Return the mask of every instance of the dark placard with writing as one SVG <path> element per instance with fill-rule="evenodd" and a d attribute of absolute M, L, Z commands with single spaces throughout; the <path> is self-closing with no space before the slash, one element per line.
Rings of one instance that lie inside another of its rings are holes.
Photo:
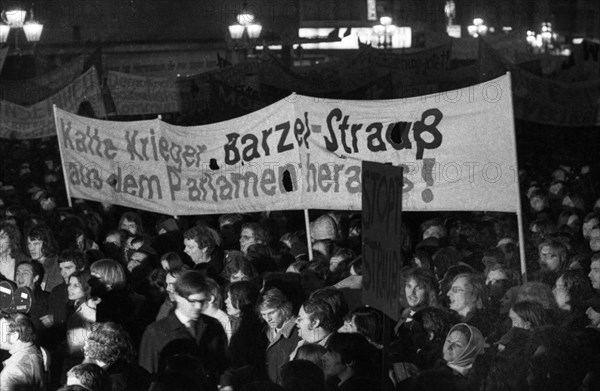
<path fill-rule="evenodd" d="M 362 161 L 362 224 L 363 246 L 362 252 L 363 260 L 363 302 L 384 312 L 394 319 L 398 319 L 399 305 L 399 296 L 403 293 L 400 281 L 400 275 L 402 264 L 401 244 L 402 244 L 401 232 L 403 168 L 375 162 Z"/>

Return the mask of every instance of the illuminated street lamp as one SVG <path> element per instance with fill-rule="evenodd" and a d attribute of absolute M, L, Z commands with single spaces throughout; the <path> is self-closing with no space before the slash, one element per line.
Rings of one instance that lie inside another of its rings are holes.
<path fill-rule="evenodd" d="M 244 5 L 244 10 L 236 16 L 237 23 L 229 26 L 229 31 L 230 35 L 233 40 L 240 40 L 244 38 L 244 32 L 246 32 L 248 38 L 251 40 L 257 39 L 259 37 L 262 30 L 262 26 L 258 23 L 255 23 L 255 17 L 251 12 L 247 11 Z"/>
<path fill-rule="evenodd" d="M 43 25 L 36 21 L 34 17 L 33 8 L 30 12 L 30 19 L 26 22 L 27 11 L 17 8 L 11 8 L 6 11 L 2 11 L 2 15 L 0 23 L 0 43 L 6 43 L 11 29 L 23 29 L 25 35 L 28 42 L 36 43 L 40 40 L 43 29 Z M 18 34 L 15 34 L 15 46 L 18 50 Z"/>
<path fill-rule="evenodd" d="M 488 27 L 484 24 L 484 22 L 482 18 L 476 18 L 474 19 L 473 20 L 473 24 L 468 26 L 467 28 L 468 32 L 472 37 L 476 38 L 481 35 L 485 35 L 488 31 Z"/>
<path fill-rule="evenodd" d="M 377 35 L 378 41 L 378 47 L 386 49 L 392 47 L 392 41 L 393 37 L 397 30 L 397 26 L 392 23 L 392 18 L 388 16 L 384 16 L 380 18 L 380 24 L 376 25 L 372 27 L 373 34 Z"/>

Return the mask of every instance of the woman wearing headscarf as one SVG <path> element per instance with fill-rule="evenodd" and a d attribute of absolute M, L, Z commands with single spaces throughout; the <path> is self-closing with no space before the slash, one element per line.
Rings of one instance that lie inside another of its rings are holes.
<path fill-rule="evenodd" d="M 474 365 L 478 356 L 482 354 L 484 350 L 484 338 L 481 332 L 476 328 L 465 323 L 460 323 L 452 327 L 446 338 L 443 349 L 443 358 L 434 369 L 428 371 L 424 371 L 411 381 L 408 389 L 413 390 L 425 390 L 432 391 L 436 390 L 453 391 L 467 391 L 479 389 L 479 377 L 474 369 Z"/>

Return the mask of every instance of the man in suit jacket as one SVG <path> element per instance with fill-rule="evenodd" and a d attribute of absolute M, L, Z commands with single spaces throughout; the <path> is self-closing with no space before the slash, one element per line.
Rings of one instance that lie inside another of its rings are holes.
<path fill-rule="evenodd" d="M 156 374 L 164 370 L 168 358 L 177 355 L 191 355 L 199 358 L 203 363 L 209 384 L 216 386 L 220 375 L 228 366 L 227 351 L 227 340 L 224 330 L 217 320 L 202 314 L 202 310 L 207 306 L 210 300 L 210 288 L 201 272 L 192 270 L 185 272 L 179 276 L 175 283 L 175 301 L 176 309 L 166 317 L 149 325 L 146 329 L 142 338 L 139 356 L 139 364 L 152 374 Z"/>

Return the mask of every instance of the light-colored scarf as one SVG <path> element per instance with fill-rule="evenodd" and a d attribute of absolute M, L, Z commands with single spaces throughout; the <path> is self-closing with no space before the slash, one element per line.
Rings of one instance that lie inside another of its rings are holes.
<path fill-rule="evenodd" d="M 447 362 L 448 366 L 465 376 L 470 368 L 471 368 L 477 356 L 483 352 L 485 343 L 483 335 L 477 328 L 464 323 L 459 323 L 450 329 L 449 336 L 457 328 L 461 326 L 467 328 L 470 333 L 470 338 L 465 349 L 460 356 L 451 361 Z"/>

